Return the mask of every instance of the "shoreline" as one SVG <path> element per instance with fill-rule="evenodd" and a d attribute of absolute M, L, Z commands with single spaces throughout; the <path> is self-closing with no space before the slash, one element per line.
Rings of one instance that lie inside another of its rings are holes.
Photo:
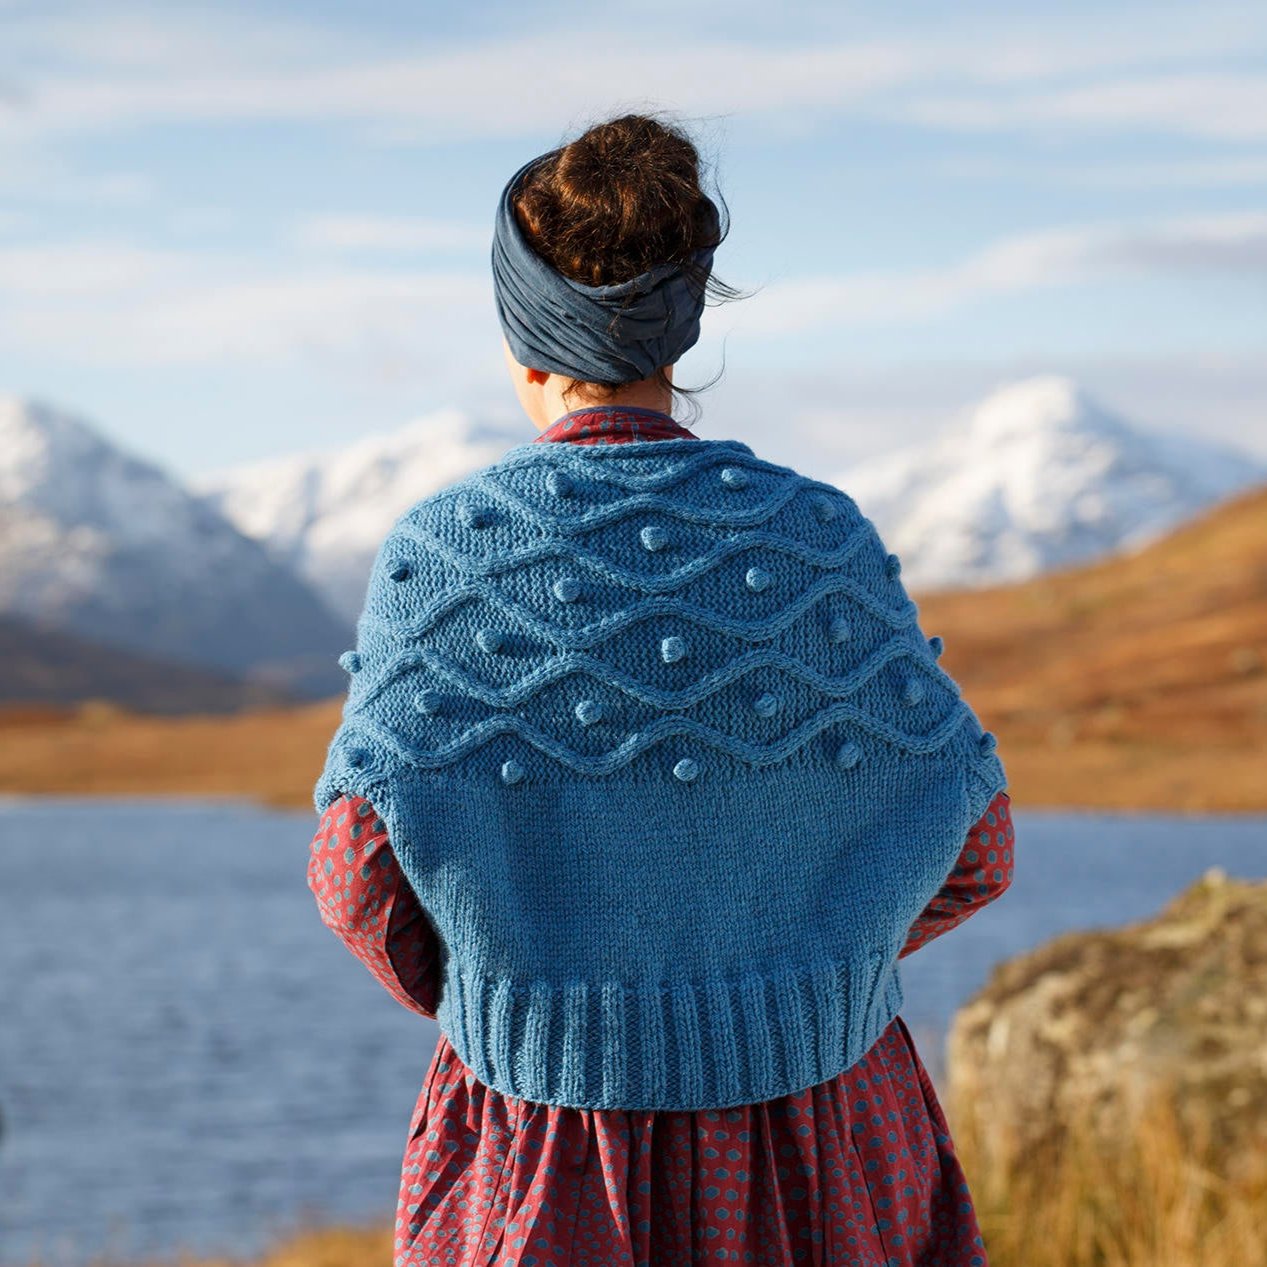
<path fill-rule="evenodd" d="M 340 721 L 341 699 L 294 707 L 228 715 L 160 716 L 87 706 L 75 712 L 0 711 L 0 738 L 8 757 L 0 771 L 0 797 L 79 796 L 156 799 L 172 797 L 244 800 L 263 809 L 312 810 L 312 791 L 329 742 Z M 1267 782 L 1261 778 L 1262 747 L 1239 736 L 1221 743 L 1205 733 L 1186 743 L 1141 736 L 1088 736 L 1085 740 L 1036 736 L 1029 727 L 997 719 L 988 707 L 978 710 L 984 724 L 995 731 L 1014 804 L 1032 809 L 1247 815 L 1267 812 Z"/>
<path fill-rule="evenodd" d="M 311 805 L 270 800 L 231 792 L 218 793 L 171 790 L 113 792 L 108 790 L 92 791 L 61 790 L 17 791 L 0 789 L 0 811 L 56 803 L 73 806 L 147 807 L 167 805 L 176 808 L 236 808 L 246 812 L 267 812 L 289 815 L 316 814 Z M 1177 820 L 1209 821 L 1214 819 L 1251 822 L 1261 819 L 1267 822 L 1267 804 L 1233 809 L 1192 807 L 1077 804 L 1050 804 L 1024 801 L 1017 812 L 1029 816 L 1095 819 Z"/>

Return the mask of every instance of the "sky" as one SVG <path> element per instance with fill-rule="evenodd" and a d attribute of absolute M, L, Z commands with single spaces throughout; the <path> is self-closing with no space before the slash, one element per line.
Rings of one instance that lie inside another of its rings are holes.
<path fill-rule="evenodd" d="M 120 443 L 186 477 L 296 451 L 336 447 L 442 407 L 513 420 L 518 410 L 503 361 L 488 264 L 493 212 L 504 181 L 527 159 L 624 110 L 665 110 L 694 137 L 732 221 L 714 270 L 748 297 L 706 311 L 701 340 L 675 367 L 678 383 L 719 382 L 701 396 L 700 435 L 743 437 L 772 459 L 849 461 L 922 439 L 997 385 L 1033 373 L 1069 374 L 1106 405 L 1145 425 L 1190 431 L 1267 456 L 1267 5 L 1134 3 L 688 3 L 595 4 L 223 3 L 207 6 L 0 0 L 0 393 L 38 398 L 87 418 Z"/>

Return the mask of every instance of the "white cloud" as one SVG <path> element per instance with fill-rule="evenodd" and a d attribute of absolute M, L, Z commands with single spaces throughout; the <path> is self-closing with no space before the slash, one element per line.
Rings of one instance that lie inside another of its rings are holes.
<path fill-rule="evenodd" d="M 1051 127 L 1154 128 L 1182 134 L 1239 138 L 1263 135 L 1267 81 L 1261 74 L 1208 71 L 1209 58 L 1243 58 L 1267 44 L 1267 24 L 1235 11 L 1202 10 L 1201 17 L 1157 15 L 1145 24 L 1109 13 L 1031 21 L 967 19 L 922 26 L 920 34 L 841 36 L 842 20 L 806 15 L 797 42 L 762 38 L 751 22 L 731 18 L 721 39 L 716 23 L 661 14 L 634 30 L 599 17 L 499 39 L 442 45 L 412 32 L 393 40 L 370 25 L 349 28 L 172 6 L 161 10 L 112 13 L 107 22 L 91 6 L 72 16 L 6 21 L 6 40 L 14 66 L 7 110 L 0 100 L 0 133 L 26 137 L 101 131 L 157 122 L 267 120 L 358 123 L 381 137 L 454 140 L 551 132 L 612 109 L 664 105 L 693 116 L 759 115 L 808 130 L 842 114 L 914 121 L 936 130 L 1008 130 Z"/>
<path fill-rule="evenodd" d="M 170 217 L 169 224 L 172 231 L 179 236 L 188 237 L 198 237 L 223 233 L 233 227 L 237 222 L 237 216 L 233 208 L 222 206 L 190 206 L 176 210 Z"/>
<path fill-rule="evenodd" d="M 296 240 L 303 245 L 346 250 L 422 251 L 459 250 L 490 247 L 492 226 L 481 226 L 422 218 L 370 215 L 330 215 L 312 216 L 296 228 Z"/>
<path fill-rule="evenodd" d="M 458 359 L 496 332 L 489 273 L 390 268 L 280 266 L 218 253 L 145 249 L 122 244 L 83 242 L 34 246 L 0 244 L 0 289 L 9 296 L 0 312 L 0 335 L 12 348 L 53 352 L 84 363 L 142 365 L 259 363 L 321 357 L 415 360 L 427 349 L 436 360 Z M 734 331 L 747 335 L 782 335 L 828 326 L 898 323 L 941 315 L 977 298 L 1128 276 L 1192 274 L 1267 277 L 1267 213 L 1161 221 L 1153 225 L 1080 227 L 1005 238 L 960 261 L 935 269 L 865 273 L 774 282 L 729 312 Z"/>
<path fill-rule="evenodd" d="M 1179 73 L 1119 77 L 1086 86 L 1039 85 L 1014 93 L 974 94 L 970 92 L 935 93 L 915 98 L 903 111 L 907 118 L 935 128 L 994 132 L 1062 128 L 1105 130 L 1139 129 L 1206 138 L 1243 141 L 1267 139 L 1267 75 L 1223 72 L 1216 74 Z"/>
<path fill-rule="evenodd" d="M 1122 160 L 1053 158 L 1050 154 L 1037 154 L 1025 159 L 978 153 L 947 153 L 927 161 L 925 171 L 961 180 L 972 179 L 1043 185 L 1058 190 L 1073 187 L 1097 189 L 1186 189 L 1205 190 L 1267 185 L 1267 153 L 1224 153 L 1220 150 L 1209 156 L 1162 158 L 1150 160 Z"/>
<path fill-rule="evenodd" d="M 62 3 L 56 13 L 51 5 L 23 6 L 24 11 L 5 19 L 5 47 L 14 66 L 77 68 L 97 67 L 139 72 L 212 64 L 259 65 L 300 61 L 346 54 L 353 41 L 347 30 L 328 32 L 315 23 L 234 11 L 227 6 L 210 7 L 166 2 L 162 7 L 112 4 L 108 12 L 99 4 L 89 0 L 79 5 Z"/>
<path fill-rule="evenodd" d="M 906 272 L 876 272 L 771 283 L 746 302 L 735 326 L 747 334 L 788 334 L 830 323 L 868 324 L 917 320 L 943 313 L 976 298 L 1129 276 L 1201 272 L 1240 277 L 1267 277 L 1267 214 L 1245 214 L 1189 218 L 1150 225 L 1083 227 L 1020 235 L 996 242 L 964 260 L 940 268 Z"/>
<path fill-rule="evenodd" d="M 150 250 L 122 244 L 83 243 L 0 248 L 0 288 L 7 296 L 0 313 L 0 336 L 11 349 L 52 353 L 84 365 L 244 365 L 333 356 L 390 355 L 395 348 L 417 352 L 430 346 L 459 347 L 463 337 L 488 325 L 492 319 L 491 283 L 488 276 L 438 271 L 331 269 L 270 272 L 251 261 L 204 253 Z"/>
<path fill-rule="evenodd" d="M 99 294 L 114 296 L 132 293 L 152 280 L 170 275 L 185 264 L 185 258 L 178 254 L 114 243 L 74 242 L 51 245 L 20 245 L 0 249 L 0 290 L 35 297 L 64 296 L 77 299 Z"/>
<path fill-rule="evenodd" d="M 1202 159 L 1129 163 L 1122 163 L 1096 168 L 1084 165 L 1068 173 L 1069 180 L 1076 183 L 1106 187 L 1129 187 L 1163 186 L 1195 188 L 1199 190 L 1247 185 L 1267 185 L 1267 154 L 1253 154 L 1244 156 L 1221 156 Z"/>
<path fill-rule="evenodd" d="M 206 285 L 189 293 L 158 295 L 123 313 L 120 326 L 108 336 L 116 341 L 115 355 L 151 364 L 275 361 L 299 356 L 356 354 L 358 349 L 414 346 L 421 351 L 438 338 L 449 347 L 460 344 L 462 331 L 489 304 L 489 284 L 465 275 L 347 272 Z"/>
<path fill-rule="evenodd" d="M 581 118 L 614 96 L 606 85 L 638 85 L 622 104 L 636 109 L 662 102 L 689 113 L 741 108 L 748 112 L 815 106 L 833 107 L 865 98 L 869 91 L 910 78 L 920 60 L 915 50 L 884 44 L 772 49 L 719 40 L 698 45 L 626 38 L 614 48 L 602 47 L 603 86 L 597 93 L 593 66 L 597 42 L 582 36 L 539 35 L 508 41 L 357 59 L 306 67 L 279 65 L 236 67 L 204 56 L 188 65 L 159 62 L 141 73 L 94 67 L 34 75 L 20 89 L 19 104 L 0 116 L 0 124 L 16 134 L 95 131 L 156 121 L 263 119 L 410 125 L 447 140 L 520 135 L 557 128 L 561 120 Z"/>

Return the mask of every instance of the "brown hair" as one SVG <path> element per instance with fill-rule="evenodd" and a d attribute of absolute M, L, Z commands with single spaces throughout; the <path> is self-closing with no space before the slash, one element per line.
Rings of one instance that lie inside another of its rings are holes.
<path fill-rule="evenodd" d="M 627 114 L 591 126 L 582 135 L 556 149 L 530 170 L 513 198 L 517 221 L 534 251 L 562 275 L 591 286 L 622 282 L 663 263 L 681 263 L 688 276 L 707 270 L 692 259 L 697 250 L 721 244 L 730 229 L 724 201 L 717 192 L 713 199 L 721 214 L 713 217 L 701 184 L 701 158 L 694 143 L 681 127 L 651 115 Z M 743 293 L 709 275 L 703 279 L 704 293 L 719 302 L 741 297 Z M 675 386 L 660 366 L 652 376 L 673 394 L 686 396 L 695 407 L 694 394 L 714 385 L 721 374 L 699 389 Z M 628 383 L 586 383 L 608 397 Z M 583 384 L 574 378 L 563 391 L 565 399 Z"/>

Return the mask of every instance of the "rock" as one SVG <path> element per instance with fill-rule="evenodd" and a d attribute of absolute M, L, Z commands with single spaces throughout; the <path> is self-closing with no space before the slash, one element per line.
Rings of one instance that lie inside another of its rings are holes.
<path fill-rule="evenodd" d="M 1111 930 L 1068 933 L 996 967 L 985 987 L 955 1015 L 948 1041 L 948 1114 L 956 1128 L 972 1133 L 983 1165 L 1010 1168 L 1022 1155 L 1029 1161 L 1060 1140 L 1065 1124 L 1082 1110 L 1098 1137 L 1122 1136 L 1153 1094 L 1171 1098 L 1183 1131 L 1209 1143 L 1224 1175 L 1237 1179 L 1267 1170 L 1267 883 L 1230 879 L 1220 868 L 1213 868 L 1151 919 Z"/>

